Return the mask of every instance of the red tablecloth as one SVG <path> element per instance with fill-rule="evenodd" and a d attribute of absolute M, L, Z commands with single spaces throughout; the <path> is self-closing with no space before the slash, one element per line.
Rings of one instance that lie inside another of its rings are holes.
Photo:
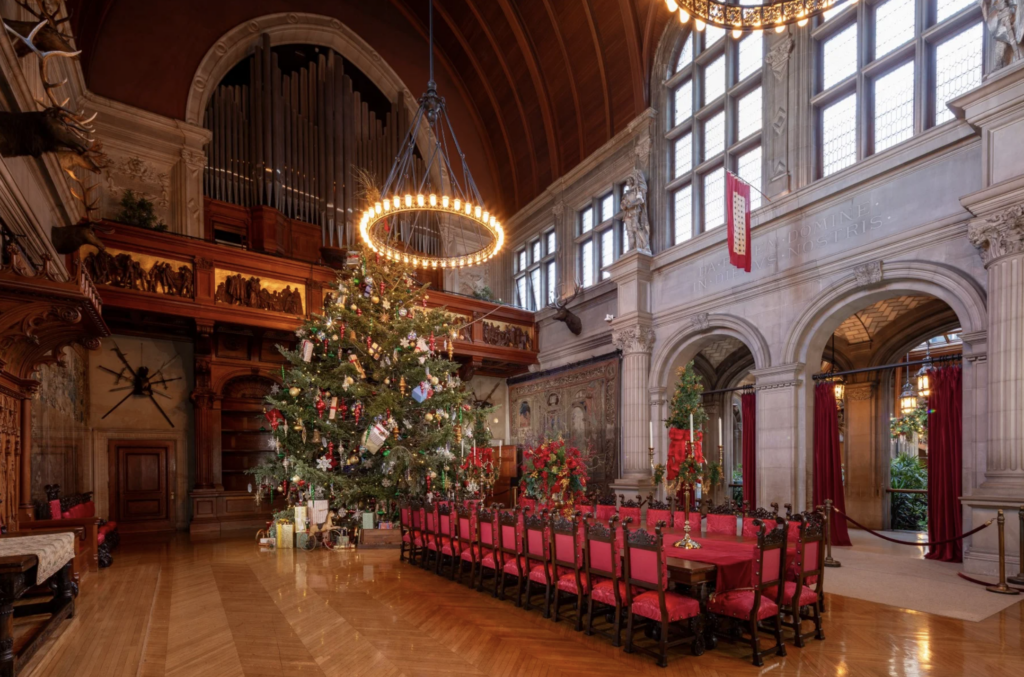
<path fill-rule="evenodd" d="M 731 589 L 747 587 L 751 585 L 754 561 L 756 557 L 756 539 L 721 538 L 696 536 L 690 536 L 701 545 L 700 549 L 689 550 L 671 545 L 682 539 L 683 533 L 672 532 L 671 539 L 665 538 L 667 556 L 715 565 L 717 569 L 716 574 L 716 592 L 723 592 Z"/>

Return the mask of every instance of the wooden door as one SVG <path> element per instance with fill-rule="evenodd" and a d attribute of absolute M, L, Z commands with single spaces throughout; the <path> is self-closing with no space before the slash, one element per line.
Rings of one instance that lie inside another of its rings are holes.
<path fill-rule="evenodd" d="M 171 441 L 135 440 L 110 440 L 109 445 L 110 473 L 109 518 L 118 522 L 120 530 L 124 532 L 174 530 L 174 453 L 175 443 Z"/>

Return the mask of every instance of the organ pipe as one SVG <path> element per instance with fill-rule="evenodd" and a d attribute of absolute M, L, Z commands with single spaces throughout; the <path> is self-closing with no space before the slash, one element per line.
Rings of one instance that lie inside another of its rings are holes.
<path fill-rule="evenodd" d="M 249 59 L 249 80 L 247 84 L 220 84 L 214 91 L 204 115 L 204 127 L 212 132 L 204 176 L 204 194 L 210 198 L 246 207 L 261 205 L 275 208 L 287 217 L 319 225 L 325 246 L 349 246 L 355 243 L 355 217 L 364 207 L 354 180 L 353 167 L 368 170 L 379 188 L 383 186 L 411 120 L 402 93 L 381 120 L 367 104 L 345 71 L 342 57 L 330 49 L 296 72 L 284 73 L 266 35 L 262 35 Z M 418 157 L 412 173 L 422 177 L 423 161 Z"/>

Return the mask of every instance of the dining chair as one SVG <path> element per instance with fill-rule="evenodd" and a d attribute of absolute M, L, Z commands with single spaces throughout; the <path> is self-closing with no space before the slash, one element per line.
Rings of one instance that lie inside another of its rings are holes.
<path fill-rule="evenodd" d="M 612 639 L 612 645 L 618 648 L 621 644 L 621 628 L 623 605 L 626 597 L 625 584 L 622 574 L 622 561 L 617 544 L 618 516 L 613 515 L 606 525 L 596 520 L 592 524 L 584 523 L 585 554 L 586 574 L 590 587 L 587 597 L 587 620 L 585 634 L 591 635 L 595 632 L 594 623 L 595 605 L 611 607 L 614 617 L 610 632 L 599 628 L 596 632 Z"/>
<path fill-rule="evenodd" d="M 443 573 L 445 558 L 447 557 L 450 564 L 449 571 L 449 578 L 453 579 L 456 566 L 456 559 L 454 545 L 454 541 L 456 530 L 456 520 L 452 518 L 453 508 L 451 503 L 447 502 L 439 504 L 437 511 L 437 542 L 438 550 L 435 571 L 439 576 Z"/>
<path fill-rule="evenodd" d="M 496 509 L 488 509 L 482 505 L 478 509 L 476 518 L 477 540 L 479 550 L 476 585 L 478 591 L 482 592 L 484 575 L 486 570 L 491 570 L 494 574 L 495 590 L 498 582 L 498 554 L 495 530 Z M 470 587 L 475 583 L 471 577 Z"/>
<path fill-rule="evenodd" d="M 422 501 L 416 500 L 411 503 L 411 516 L 410 545 L 409 562 L 415 564 L 417 558 L 422 558 L 426 556 L 425 515 L 425 508 Z"/>
<path fill-rule="evenodd" d="M 699 601 L 691 597 L 669 590 L 668 570 L 662 532 L 666 522 L 659 522 L 652 533 L 643 528 L 630 532 L 628 518 L 623 524 L 623 534 L 627 623 L 625 653 L 632 653 L 636 648 L 658 659 L 658 666 L 667 667 L 667 649 L 690 641 L 693 655 L 704 654 L 703 620 Z M 638 616 L 644 626 L 656 624 L 659 629 L 657 652 L 634 644 L 634 629 Z M 670 625 L 686 620 L 690 634 L 670 640 Z"/>
<path fill-rule="evenodd" d="M 532 584 L 544 584 L 544 618 L 550 618 L 550 607 L 552 583 L 554 578 L 554 572 L 551 565 L 548 532 L 550 521 L 546 510 L 542 510 L 538 515 L 526 515 L 524 523 L 524 551 L 525 565 L 528 572 L 526 580 L 524 609 L 532 610 Z"/>
<path fill-rule="evenodd" d="M 424 536 L 425 548 L 423 560 L 421 564 L 425 569 L 428 568 L 432 553 L 435 557 L 435 572 L 437 568 L 436 560 L 439 556 L 437 517 L 437 512 L 438 506 L 437 502 L 428 502 L 424 508 L 425 512 L 424 525 Z"/>
<path fill-rule="evenodd" d="M 795 635 L 794 644 L 798 647 L 805 646 L 804 639 L 813 635 L 817 640 L 824 640 L 821 614 L 818 603 L 823 593 L 824 524 L 813 519 L 805 520 L 803 515 L 797 513 L 788 524 L 797 523 L 798 533 L 793 564 L 796 568 L 796 581 L 785 580 L 780 598 L 780 609 L 782 617 L 789 616 L 791 621 L 783 624 L 792 629 Z M 814 622 L 814 631 L 802 633 L 802 620 L 810 620 Z M 805 607 L 811 610 L 809 616 L 804 613 Z M 816 581 L 812 584 L 808 582 L 812 577 Z M 769 596 L 773 596 L 773 591 L 769 589 Z M 793 571 L 792 566 L 786 571 Z"/>
<path fill-rule="evenodd" d="M 595 516 L 598 521 L 604 523 L 613 517 L 618 515 L 618 500 L 614 493 L 609 493 L 603 496 L 599 496 L 596 501 L 595 510 Z"/>
<path fill-rule="evenodd" d="M 648 529 L 652 529 L 659 521 L 665 521 L 670 527 L 674 527 L 674 515 L 672 511 L 672 505 L 668 502 L 661 501 L 654 498 L 653 494 L 649 494 L 647 498 L 647 510 L 645 520 Z"/>
<path fill-rule="evenodd" d="M 786 650 L 781 637 L 782 622 L 779 608 L 781 589 L 779 585 L 784 576 L 787 532 L 784 519 L 776 517 L 774 528 L 767 530 L 764 521 L 757 520 L 759 529 L 755 548 L 750 586 L 716 593 L 708 603 L 708 621 L 714 635 L 717 628 L 719 616 L 729 617 L 737 620 L 741 632 L 743 628 L 742 622 L 746 622 L 753 654 L 752 661 L 755 666 L 763 666 L 763 655 L 768 652 L 760 650 L 758 636 L 762 621 L 772 620 L 772 627 L 764 631 L 774 635 L 776 656 L 786 656 Z"/>
<path fill-rule="evenodd" d="M 466 563 L 470 565 L 470 586 L 472 586 L 475 577 L 477 564 L 480 556 L 480 550 L 474 527 L 475 506 L 464 503 L 456 507 L 456 522 L 455 537 L 453 541 L 453 550 L 455 554 L 453 565 L 459 583 L 461 583 Z"/>
<path fill-rule="evenodd" d="M 498 510 L 497 548 L 500 558 L 498 563 L 496 587 L 498 588 L 498 599 L 505 600 L 505 591 L 510 577 L 516 581 L 516 599 L 515 603 L 517 607 L 522 606 L 522 593 L 527 571 L 521 526 L 523 509 L 518 509 Z"/>
<path fill-rule="evenodd" d="M 628 518 L 632 518 L 634 524 L 639 524 L 641 519 L 641 511 L 645 502 L 638 493 L 635 499 L 626 500 L 623 494 L 619 496 L 621 502 L 618 512 L 620 519 L 624 521 Z"/>
<path fill-rule="evenodd" d="M 709 508 L 707 516 L 707 534 L 737 535 L 737 509 L 728 502 L 726 503 Z"/>
<path fill-rule="evenodd" d="M 402 535 L 400 549 L 400 561 L 406 561 L 407 557 L 407 549 L 409 552 L 409 557 L 411 560 L 412 540 L 412 513 L 411 506 L 409 501 L 401 501 L 399 508 L 399 524 Z"/>
<path fill-rule="evenodd" d="M 553 621 L 558 623 L 563 592 L 575 597 L 576 604 L 575 627 L 576 632 L 581 631 L 584 605 L 583 600 L 589 589 L 589 578 L 586 574 L 584 560 L 584 540 L 581 532 L 582 524 L 580 511 L 576 511 L 569 517 L 554 515 L 551 522 L 551 545 L 552 561 L 557 577 L 556 585 L 553 591 Z"/>
<path fill-rule="evenodd" d="M 815 586 L 818 591 L 818 599 L 817 603 L 819 613 L 824 613 L 824 605 L 823 582 L 825 570 L 823 563 L 817 574 L 808 574 L 805 578 L 805 585 Z M 799 513 L 803 519 L 803 523 L 815 523 L 822 531 L 824 539 L 825 517 L 824 506 L 819 505 L 815 509 Z M 795 582 L 799 574 L 799 570 L 794 556 L 793 561 L 788 560 L 786 579 Z M 795 542 L 797 538 L 794 534 L 793 521 L 790 525 L 787 538 Z M 824 560 L 824 553 L 819 556 Z"/>

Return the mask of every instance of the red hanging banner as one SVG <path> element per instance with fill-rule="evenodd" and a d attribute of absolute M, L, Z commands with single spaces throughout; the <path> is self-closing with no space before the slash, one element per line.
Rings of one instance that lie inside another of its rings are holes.
<path fill-rule="evenodd" d="M 726 192 L 726 220 L 728 231 L 728 243 L 730 262 L 735 266 L 747 272 L 751 271 L 750 205 L 750 186 L 731 173 L 727 173 Z"/>

